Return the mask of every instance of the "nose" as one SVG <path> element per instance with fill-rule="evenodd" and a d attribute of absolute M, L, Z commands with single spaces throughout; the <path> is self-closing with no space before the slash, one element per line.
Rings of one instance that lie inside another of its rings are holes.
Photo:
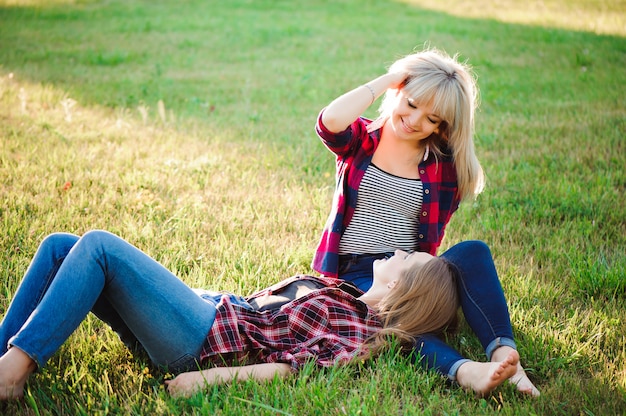
<path fill-rule="evenodd" d="M 409 120 L 410 124 L 414 126 L 419 124 L 423 116 L 423 111 L 422 111 L 418 108 L 413 110 L 409 116 Z"/>

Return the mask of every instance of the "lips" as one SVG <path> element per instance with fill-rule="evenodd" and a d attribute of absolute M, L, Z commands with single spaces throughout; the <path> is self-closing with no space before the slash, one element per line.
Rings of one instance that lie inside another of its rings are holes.
<path fill-rule="evenodd" d="M 417 131 L 407 125 L 405 122 L 404 118 L 401 117 L 401 123 L 405 131 L 407 131 L 409 133 L 414 133 Z"/>

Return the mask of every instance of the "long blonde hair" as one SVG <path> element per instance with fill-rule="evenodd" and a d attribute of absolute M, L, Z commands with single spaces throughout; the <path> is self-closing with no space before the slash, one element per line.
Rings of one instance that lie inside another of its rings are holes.
<path fill-rule="evenodd" d="M 457 55 L 451 57 L 444 52 L 434 49 L 426 50 L 403 57 L 392 64 L 388 72 L 403 72 L 409 74 L 402 87 L 406 95 L 419 103 L 432 104 L 433 110 L 443 121 L 436 132 L 422 142 L 422 157 L 427 147 L 438 157 L 443 156 L 442 147 L 447 144 L 451 150 L 457 173 L 460 199 L 473 198 L 483 191 L 485 179 L 483 170 L 476 156 L 473 139 L 474 133 L 474 116 L 479 100 L 478 88 L 471 68 L 467 63 L 459 61 Z M 397 102 L 399 90 L 388 89 L 379 109 L 381 117 L 388 118 Z"/>
<path fill-rule="evenodd" d="M 397 342 L 403 350 L 412 350 L 416 336 L 427 334 L 440 334 L 449 329 L 455 329 L 457 321 L 459 302 L 457 287 L 458 272 L 455 266 L 443 258 L 435 257 L 424 264 L 415 264 L 403 273 L 393 289 L 377 304 L 383 327 L 366 342 L 361 358 L 374 357 L 390 346 L 390 342 Z"/>

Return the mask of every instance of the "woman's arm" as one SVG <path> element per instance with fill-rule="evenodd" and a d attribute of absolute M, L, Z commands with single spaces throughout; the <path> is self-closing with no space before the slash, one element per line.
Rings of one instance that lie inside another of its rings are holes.
<path fill-rule="evenodd" d="M 331 133 L 338 133 L 343 131 L 362 114 L 381 95 L 389 88 L 398 88 L 405 79 L 407 74 L 401 73 L 387 73 L 342 95 L 334 100 L 327 106 L 322 115 L 322 123 Z"/>
<path fill-rule="evenodd" d="M 169 394 L 175 397 L 188 397 L 201 390 L 208 385 L 227 383 L 234 380 L 244 380 L 251 379 L 259 381 L 269 380 L 276 376 L 285 377 L 291 373 L 291 365 L 282 363 L 263 363 L 251 365 L 232 367 L 216 367 L 200 371 L 195 371 L 182 373 L 172 380 L 165 381 Z"/>

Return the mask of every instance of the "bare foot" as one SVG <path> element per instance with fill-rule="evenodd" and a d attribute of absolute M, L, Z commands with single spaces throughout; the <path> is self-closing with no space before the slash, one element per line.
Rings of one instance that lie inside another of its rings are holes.
<path fill-rule="evenodd" d="M 541 395 L 539 391 L 530 380 L 526 374 L 525 370 L 518 363 L 518 368 L 516 374 L 508 380 L 514 384 L 519 392 L 533 397 L 537 397 Z"/>
<path fill-rule="evenodd" d="M 36 368 L 35 362 L 26 354 L 20 349 L 12 346 L 0 359 L 0 400 L 13 400 L 23 397 L 25 384 L 29 376 Z"/>
<path fill-rule="evenodd" d="M 494 361 L 485 363 L 473 361 L 467 362 L 461 365 L 457 372 L 456 378 L 458 383 L 464 388 L 473 390 L 478 396 L 484 396 L 489 394 L 506 380 L 515 375 L 519 361 L 519 355 L 516 350 L 511 350 L 507 356 L 500 361 Z"/>
<path fill-rule="evenodd" d="M 515 385 L 517 390 L 521 393 L 534 397 L 541 396 L 539 391 L 530 380 L 520 362 L 518 362 L 517 367 L 516 373 L 511 377 L 509 381 Z M 506 346 L 502 346 L 495 350 L 492 356 L 492 361 L 499 361 L 502 357 L 507 355 L 513 348 Z"/>

